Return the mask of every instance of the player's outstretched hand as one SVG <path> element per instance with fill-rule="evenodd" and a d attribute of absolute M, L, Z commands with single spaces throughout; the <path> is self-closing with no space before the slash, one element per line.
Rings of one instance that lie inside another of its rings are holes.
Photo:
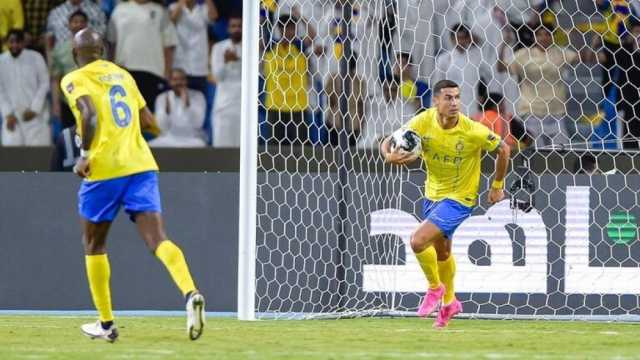
<path fill-rule="evenodd" d="M 488 194 L 488 201 L 490 204 L 494 204 L 504 199 L 505 195 L 504 194 L 504 190 L 502 189 L 490 189 L 489 193 Z"/>
<path fill-rule="evenodd" d="M 82 178 L 85 178 L 90 175 L 89 160 L 85 158 L 80 158 L 76 163 L 73 169 L 73 172 Z"/>

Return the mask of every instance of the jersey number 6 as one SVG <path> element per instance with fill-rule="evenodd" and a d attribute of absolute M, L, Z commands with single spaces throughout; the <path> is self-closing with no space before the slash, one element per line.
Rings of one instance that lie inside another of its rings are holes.
<path fill-rule="evenodd" d="M 124 88 L 120 85 L 115 85 L 110 88 L 109 94 L 111 107 L 113 117 L 118 127 L 127 127 L 131 120 L 131 110 L 127 103 L 122 100 L 127 94 Z M 119 98 L 116 97 L 119 95 Z"/>

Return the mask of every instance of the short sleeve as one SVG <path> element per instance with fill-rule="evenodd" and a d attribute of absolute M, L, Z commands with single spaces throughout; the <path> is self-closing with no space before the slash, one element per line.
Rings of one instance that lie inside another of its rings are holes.
<path fill-rule="evenodd" d="M 492 131 L 484 125 L 478 122 L 473 122 L 473 128 L 474 138 L 482 149 L 490 152 L 497 149 L 501 142 L 501 137 Z"/>
<path fill-rule="evenodd" d="M 70 107 L 75 108 L 76 106 L 77 99 L 81 97 L 90 95 L 89 91 L 86 87 L 82 80 L 79 76 L 72 76 L 72 73 L 63 78 L 60 85 L 62 91 L 65 96 Z"/>

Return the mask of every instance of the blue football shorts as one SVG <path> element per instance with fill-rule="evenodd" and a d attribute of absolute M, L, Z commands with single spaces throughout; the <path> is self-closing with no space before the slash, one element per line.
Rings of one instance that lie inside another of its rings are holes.
<path fill-rule="evenodd" d="M 112 179 L 97 181 L 83 181 L 78 194 L 78 209 L 81 216 L 91 222 L 96 223 L 114 220 L 122 205 L 134 222 L 136 214 L 144 212 L 161 212 L 161 205 L 157 172 L 153 170 Z"/>
<path fill-rule="evenodd" d="M 423 211 L 424 219 L 436 225 L 448 239 L 452 239 L 454 233 L 458 226 L 471 215 L 473 208 L 465 206 L 458 202 L 450 199 L 443 199 L 439 201 L 432 201 L 425 198 L 423 205 Z"/>

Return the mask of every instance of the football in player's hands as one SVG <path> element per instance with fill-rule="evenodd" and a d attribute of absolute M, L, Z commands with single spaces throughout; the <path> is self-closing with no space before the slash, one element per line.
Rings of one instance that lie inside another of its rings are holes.
<path fill-rule="evenodd" d="M 422 144 L 420 136 L 415 132 L 411 130 L 401 128 L 395 131 L 391 136 L 390 143 L 393 150 L 399 148 L 407 152 L 412 153 L 417 156 L 420 156 L 422 152 Z"/>

